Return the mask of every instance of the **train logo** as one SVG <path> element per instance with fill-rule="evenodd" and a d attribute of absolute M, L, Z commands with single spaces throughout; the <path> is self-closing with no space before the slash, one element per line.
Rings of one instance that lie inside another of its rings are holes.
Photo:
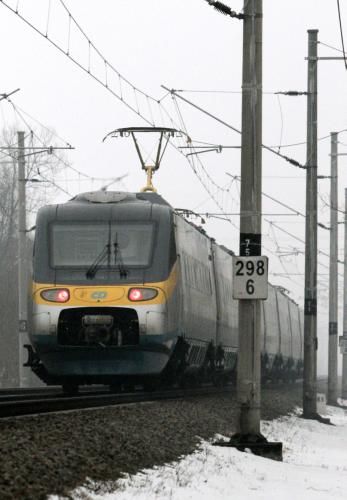
<path fill-rule="evenodd" d="M 106 298 L 107 296 L 107 292 L 103 291 L 95 291 L 91 294 L 91 298 L 97 300 L 101 300 Z"/>

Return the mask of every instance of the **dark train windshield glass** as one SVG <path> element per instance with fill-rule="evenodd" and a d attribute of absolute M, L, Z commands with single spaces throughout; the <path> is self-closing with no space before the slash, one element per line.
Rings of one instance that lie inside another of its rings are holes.
<path fill-rule="evenodd" d="M 88 223 L 76 223 L 72 222 L 64 223 L 51 224 L 50 233 L 50 263 L 52 267 L 66 267 L 83 268 L 91 266 L 104 251 L 105 257 L 100 266 L 115 266 L 122 265 L 126 267 L 149 267 L 151 258 L 154 236 L 154 224 L 147 222 L 106 223 L 102 222 Z"/>

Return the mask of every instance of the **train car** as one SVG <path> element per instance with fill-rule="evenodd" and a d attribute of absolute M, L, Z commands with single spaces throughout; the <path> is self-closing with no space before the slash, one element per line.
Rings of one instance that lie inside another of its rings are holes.
<path fill-rule="evenodd" d="M 151 385 L 155 380 L 173 384 L 190 376 L 202 379 L 220 380 L 226 375 L 235 375 L 238 343 L 238 303 L 232 297 L 232 252 L 219 245 L 202 230 L 186 220 L 156 193 L 129 193 L 100 191 L 80 194 L 67 203 L 42 207 L 37 217 L 33 264 L 33 323 L 28 363 L 36 374 L 47 384 L 61 384 L 66 391 L 76 390 L 79 385 L 100 383 L 114 387 L 131 382 Z M 300 375 L 302 360 L 302 328 L 299 309 L 282 291 L 270 286 L 269 299 L 263 303 L 262 363 L 264 378 L 294 378 Z"/>
<path fill-rule="evenodd" d="M 276 380 L 281 379 L 285 381 L 292 381 L 303 376 L 303 315 L 297 304 L 287 295 L 285 290 L 281 287 L 275 287 L 269 283 L 268 292 L 268 299 L 262 302 L 263 319 L 261 332 L 262 338 L 262 380 Z"/>

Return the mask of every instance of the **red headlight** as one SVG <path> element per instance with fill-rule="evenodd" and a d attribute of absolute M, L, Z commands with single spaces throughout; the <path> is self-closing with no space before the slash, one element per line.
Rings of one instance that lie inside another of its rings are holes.
<path fill-rule="evenodd" d="M 43 299 L 51 302 L 55 302 L 64 303 L 68 301 L 70 297 L 70 294 L 68 289 L 48 289 L 50 290 L 45 290 L 40 293 L 42 294 L 40 294 Z"/>
<path fill-rule="evenodd" d="M 139 301 L 143 300 L 143 294 L 141 289 L 138 289 L 134 288 L 129 291 L 129 300 L 134 301 Z"/>
<path fill-rule="evenodd" d="M 128 297 L 130 301 L 143 301 L 150 300 L 154 298 L 158 295 L 158 291 L 154 289 L 148 288 L 131 288 L 128 293 Z"/>

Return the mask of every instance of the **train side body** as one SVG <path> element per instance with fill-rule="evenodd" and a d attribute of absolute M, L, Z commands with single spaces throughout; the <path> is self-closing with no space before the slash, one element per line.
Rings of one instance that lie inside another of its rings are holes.
<path fill-rule="evenodd" d="M 188 360 L 189 366 L 200 365 L 204 362 L 209 345 L 222 346 L 224 355 L 224 367 L 233 370 L 236 366 L 236 355 L 238 343 L 238 303 L 232 297 L 232 276 L 231 253 L 219 246 L 200 229 L 179 216 L 174 216 L 178 257 L 182 298 L 181 328 L 183 336 L 190 346 Z"/>
<path fill-rule="evenodd" d="M 223 352 L 223 369 L 235 372 L 237 363 L 238 337 L 243 334 L 238 330 L 238 301 L 232 298 L 232 252 L 224 247 L 218 245 L 206 235 L 202 229 L 176 215 L 174 219 L 176 228 L 176 242 L 180 272 L 181 290 L 183 301 L 181 320 L 182 334 L 189 344 L 190 348 L 188 360 L 191 365 L 197 362 L 201 363 L 205 358 L 209 343 L 213 343 L 216 347 L 220 346 Z M 268 299 L 262 302 L 261 342 L 263 380 L 294 379 L 302 376 L 303 343 L 302 330 L 302 316 L 297 304 L 292 301 L 280 287 L 275 287 L 269 283 Z"/>

